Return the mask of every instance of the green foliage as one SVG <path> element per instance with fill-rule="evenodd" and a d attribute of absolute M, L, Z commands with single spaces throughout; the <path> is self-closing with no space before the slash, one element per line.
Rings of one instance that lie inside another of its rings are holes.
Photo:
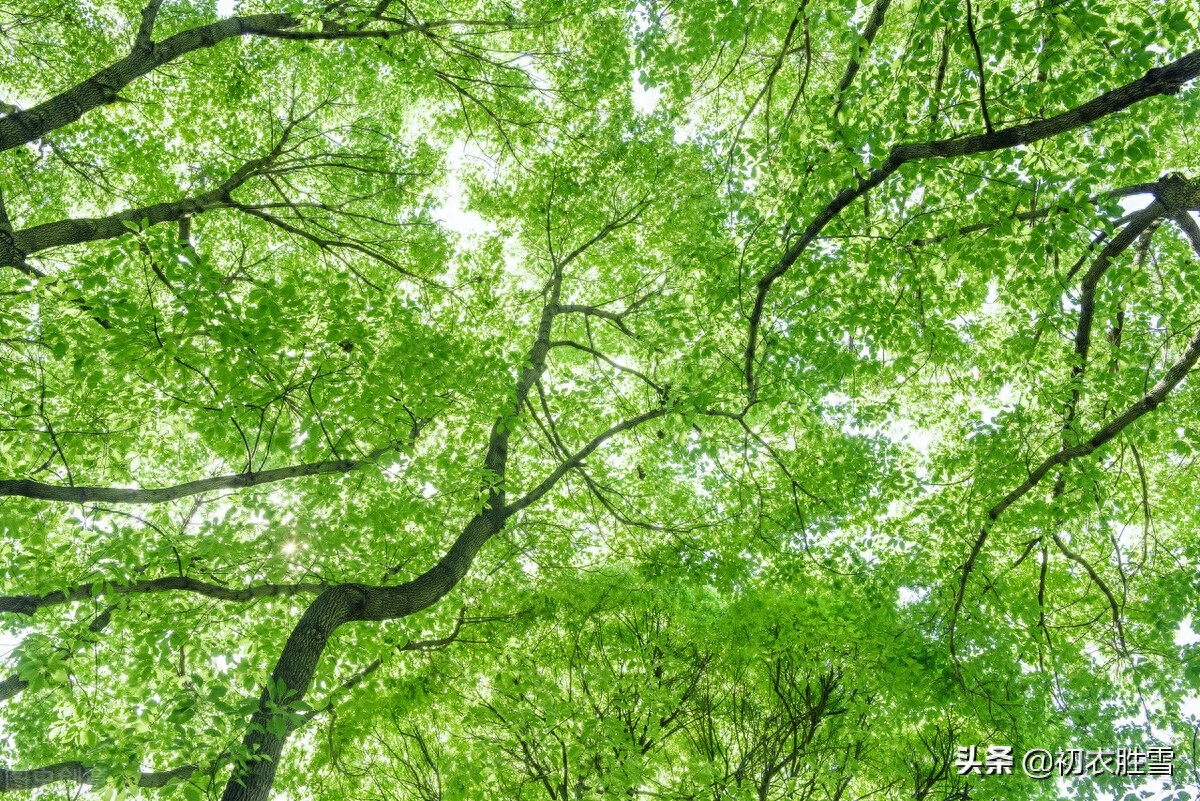
<path fill-rule="evenodd" d="M 1200 191 L 1179 207 L 1157 203 L 1142 234 L 1134 211 L 1167 192 L 1169 171 L 1195 188 L 1200 97 L 1193 79 L 1036 138 L 1026 132 L 1101 95 L 1117 104 L 1156 66 L 1197 71 L 1200 13 L 1191 3 L 985 2 L 930 1 L 761 3 L 359 2 L 165 0 L 144 10 L 139 1 L 0 0 L 0 139 L 48 123 L 0 154 L 0 633 L 13 645 L 0 674 L 0 788 L 50 798 L 267 798 L 251 787 L 269 762 L 278 798 L 587 799 L 1053 798 L 1061 786 L 1020 775 L 1025 750 L 1175 747 L 1175 778 L 1162 797 L 1191 798 L 1200 687 L 1197 509 L 1200 409 L 1187 356 L 1200 312 Z M 1016 776 L 958 775 L 957 747 L 1013 745 Z M 1140 792 L 1130 778 L 1082 777 L 1068 791 L 1084 800 Z M 189 52 L 136 72 L 169 38 L 204 29 Z M 132 70 L 102 103 L 90 75 Z M 938 148 L 896 168 L 892 148 L 926 142 Z M 212 26 L 235 13 L 240 32 L 215 42 Z M 999 137 L 962 156 L 950 152 L 984 134 Z M 1145 402 L 1176 363 L 1182 378 Z M 134 40 L 153 17 L 152 45 Z"/>

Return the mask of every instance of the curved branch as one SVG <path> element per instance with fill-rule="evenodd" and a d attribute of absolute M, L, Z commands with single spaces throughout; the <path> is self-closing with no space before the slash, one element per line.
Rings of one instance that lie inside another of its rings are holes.
<path fill-rule="evenodd" d="M 231 207 L 248 215 L 255 217 L 288 233 L 308 241 L 324 252 L 339 249 L 355 251 L 377 261 L 407 277 L 422 282 L 427 280 L 405 268 L 398 262 L 377 249 L 346 238 L 339 239 L 324 237 L 293 224 L 279 216 L 265 211 L 263 206 L 251 204 L 232 203 Z M 287 205 L 294 208 L 294 204 Z"/>
<path fill-rule="evenodd" d="M 980 105 L 986 131 L 991 134 L 994 130 L 987 105 L 984 61 L 978 41 L 973 19 L 973 11 L 971 0 L 966 0 L 966 25 L 970 41 L 974 52 L 978 74 L 978 90 Z"/>
<path fill-rule="evenodd" d="M 469 570 L 477 553 L 505 524 L 513 512 L 505 504 L 505 478 L 512 421 L 519 416 L 534 385 L 545 370 L 553 323 L 562 293 L 563 264 L 583 251 L 584 246 L 555 266 L 545 289 L 546 299 L 538 322 L 537 333 L 511 395 L 492 426 L 483 460 L 485 479 L 480 491 L 484 499 L 482 510 L 473 515 L 438 562 L 416 578 L 396 586 L 345 584 L 327 588 L 309 605 L 288 637 L 242 742 L 249 752 L 264 757 L 231 774 L 221 801 L 267 801 L 283 746 L 296 722 L 277 710 L 269 688 L 283 693 L 288 702 L 300 701 L 307 693 L 320 659 L 335 629 L 352 621 L 383 621 L 405 617 L 430 607 L 453 590 Z M 282 715 L 282 732 L 271 724 Z"/>
<path fill-rule="evenodd" d="M 1086 369 L 1094 318 L 1095 292 L 1100 279 L 1111 264 L 1113 258 L 1131 246 L 1136 239 L 1139 243 L 1134 260 L 1136 267 L 1146 258 L 1153 236 L 1166 206 L 1156 197 L 1165 193 L 1156 185 L 1155 190 L 1156 199 L 1146 208 L 1129 216 L 1127 224 L 1096 258 L 1082 279 L 1079 319 L 1075 339 L 1076 362 L 1071 368 L 1071 392 L 1064 409 L 1061 427 L 1063 449 L 1071 447 L 1071 436 L 1081 394 L 1082 376 Z M 1057 532 L 1051 532 L 1057 548 L 1068 558 L 1083 567 L 1108 600 L 1112 614 L 1117 637 L 1117 652 L 1122 655 L 1127 653 L 1120 606 L 1107 584 L 1089 562 L 1077 553 L 1071 550 Z M 1039 627 L 1045 631 L 1045 579 L 1048 556 L 1043 542 L 1042 565 L 1038 592 L 1039 614 Z M 1066 487 L 1066 470 L 1059 468 L 1051 494 L 1052 503 L 1062 496 Z M 1069 273 L 1070 278 L 1082 263 L 1082 259 Z"/>
<path fill-rule="evenodd" d="M 606 320 L 631 339 L 637 339 L 625 322 L 625 318 L 632 309 L 628 309 L 619 313 L 610 311 L 594 306 L 579 304 L 563 304 L 557 310 L 558 314 L 571 314 L 575 313 L 595 317 Z"/>
<path fill-rule="evenodd" d="M 510 515 L 527 507 L 543 497 L 566 473 L 580 465 L 585 459 L 602 445 L 616 435 L 633 429 L 646 422 L 666 415 L 669 411 L 664 408 L 652 410 L 614 425 L 595 437 L 582 448 L 562 462 L 550 475 L 520 498 L 507 506 L 505 511 Z"/>
<path fill-rule="evenodd" d="M 1005 149 L 1035 142 L 1087 125 L 1151 97 L 1177 93 L 1184 84 L 1200 75 L 1200 50 L 1196 50 L 1162 67 L 1149 70 L 1143 77 L 1101 95 L 1070 110 L 1044 120 L 1038 120 L 987 133 L 957 138 L 894 146 L 881 166 L 857 182 L 855 186 L 842 189 L 811 221 L 796 241 L 758 282 L 756 296 L 749 322 L 749 332 L 744 362 L 745 383 L 752 399 L 756 393 L 754 374 L 758 335 L 767 295 L 774 282 L 785 274 L 820 233 L 845 207 L 881 184 L 906 163 L 931 159 L 953 158 Z"/>
<path fill-rule="evenodd" d="M 1121 606 L 1108 585 L 1088 561 L 1069 547 L 1057 532 L 1053 532 L 1052 537 L 1059 550 L 1069 559 L 1084 568 L 1093 583 L 1099 588 L 1106 598 L 1109 605 L 1117 635 L 1117 646 L 1119 654 L 1126 655 L 1126 644 L 1121 612 Z"/>
<path fill-rule="evenodd" d="M 838 116 L 844 103 L 844 94 L 850 86 L 860 67 L 859 60 L 873 43 L 874 38 L 882 25 L 891 0 L 875 0 L 870 17 L 861 35 L 862 42 L 856 45 L 855 52 L 848 61 L 845 71 L 836 89 L 835 94 L 837 99 L 834 111 L 834 118 Z"/>
<path fill-rule="evenodd" d="M 1081 281 L 1080 311 L 1077 331 L 1075 337 L 1075 351 L 1078 361 L 1073 370 L 1074 375 L 1081 373 L 1085 367 L 1090 348 L 1091 332 L 1095 311 L 1095 293 L 1100 280 L 1115 258 L 1129 248 L 1163 213 L 1163 205 L 1156 200 L 1143 210 L 1136 213 L 1124 228 L 1108 244 L 1095 259 Z"/>
<path fill-rule="evenodd" d="M 1180 228 L 1187 238 L 1198 256 L 1200 256 L 1200 227 L 1192 216 L 1186 211 L 1181 211 L 1172 215 L 1172 218 Z"/>
<path fill-rule="evenodd" d="M 1161 202 L 1155 200 L 1145 209 L 1134 214 L 1125 227 L 1108 244 L 1095 259 L 1081 281 L 1080 308 L 1076 333 L 1074 339 L 1076 361 L 1071 370 L 1072 389 L 1065 410 L 1062 428 L 1065 437 L 1071 429 L 1074 422 L 1080 395 L 1080 379 L 1086 368 L 1089 355 L 1095 311 L 1095 295 L 1100 279 L 1112 264 L 1112 260 L 1129 248 L 1140 236 L 1152 236 L 1155 225 L 1162 215 L 1164 208 Z"/>
<path fill-rule="evenodd" d="M 967 582 L 975 563 L 985 544 L 992 526 L 1002 513 L 1032 490 L 1052 469 L 1089 455 L 1114 438 L 1138 419 L 1157 408 L 1184 378 L 1200 358 L 1200 330 L 1188 342 L 1183 352 L 1152 389 L 1118 416 L 1105 425 L 1088 440 L 1072 447 L 1064 447 L 1044 460 L 1032 471 L 1024 482 L 1006 495 L 988 511 L 972 549 L 962 569 L 952 611 L 949 638 L 951 654 L 955 654 L 955 626 L 964 600 Z"/>
<path fill-rule="evenodd" d="M 908 247 L 923 247 L 939 243 L 951 238 L 989 230 L 1011 220 L 1026 222 L 1046 218 L 1052 214 L 1067 213 L 1078 208 L 1081 204 L 1074 202 L 1068 203 L 1060 202 L 1052 205 L 1017 213 L 998 219 L 966 225 L 942 234 L 912 240 L 903 244 Z M 1110 190 L 1091 196 L 1087 202 L 1095 204 L 1109 198 L 1120 198 L 1138 194 L 1153 194 L 1159 186 L 1159 182 L 1138 184 Z M 908 224 L 913 218 L 900 227 Z"/>
<path fill-rule="evenodd" d="M 409 33 L 421 27 L 405 23 L 392 28 L 372 30 L 346 30 L 339 24 L 325 25 L 321 31 L 303 32 L 294 31 L 305 22 L 298 14 L 258 14 L 232 17 L 177 33 L 157 43 L 149 41 L 149 30 L 138 42 L 130 54 L 63 92 L 27 110 L 17 112 L 0 118 L 0 152 L 33 141 L 52 131 L 63 127 L 79 119 L 87 112 L 115 101 L 120 90 L 135 80 L 191 52 L 212 47 L 227 39 L 253 35 L 274 38 L 289 38 L 311 40 L 333 40 L 355 38 L 386 38 Z"/>
<path fill-rule="evenodd" d="M 133 50 L 129 55 L 105 68 L 82 82 L 30 109 L 0 118 L 0 152 L 37 139 L 49 132 L 74 122 L 94 108 L 113 102 L 119 91 L 133 81 L 188 53 L 211 47 L 227 39 L 256 33 L 266 35 L 282 32 L 302 24 L 297 16 L 289 14 L 265 14 L 230 18 L 181 32 L 158 43 L 147 42 Z"/>
<path fill-rule="evenodd" d="M 41 608 L 90 599 L 100 595 L 121 595 L 148 594 L 171 591 L 186 591 L 222 601 L 241 602 L 267 597 L 288 597 L 304 593 L 320 593 L 329 585 L 318 583 L 276 584 L 255 585 L 244 589 L 233 589 L 187 577 L 170 576 L 124 584 L 110 584 L 103 582 L 40 595 L 0 596 L 0 613 L 8 612 L 30 616 Z"/>
<path fill-rule="evenodd" d="M 776 448 L 772 445 L 758 433 L 754 431 L 746 421 L 744 415 L 721 414 L 720 416 L 736 419 L 745 433 L 765 448 L 776 465 L 789 481 L 795 506 L 799 511 L 799 501 L 795 494 L 797 489 L 810 499 L 823 505 L 830 506 L 825 498 L 815 494 L 797 480 Z"/>
<path fill-rule="evenodd" d="M 273 151 L 265 157 L 248 161 L 214 189 L 196 196 L 129 209 L 100 218 L 78 218 L 54 221 L 19 230 L 0 240 L 0 264 L 21 268 L 27 256 L 48 249 L 120 237 L 145 223 L 151 226 L 169 222 L 173 223 L 210 210 L 234 206 L 229 194 L 241 186 L 276 158 L 286 139 L 286 134 Z"/>
<path fill-rule="evenodd" d="M 128 504 L 158 504 L 218 490 L 248 488 L 307 476 L 348 473 L 376 463 L 379 457 L 393 447 L 389 446 L 362 459 L 331 460 L 276 468 L 260 471 L 212 477 L 161 488 L 125 488 L 90 486 L 64 486 L 47 484 L 27 479 L 0 480 L 0 497 L 21 497 L 58 502 Z"/>

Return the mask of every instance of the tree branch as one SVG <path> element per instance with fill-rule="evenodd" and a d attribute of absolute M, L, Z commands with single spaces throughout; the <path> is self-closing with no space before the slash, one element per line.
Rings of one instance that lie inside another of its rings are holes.
<path fill-rule="evenodd" d="M 229 195 L 268 165 L 279 153 L 286 138 L 286 133 L 271 153 L 264 157 L 248 161 L 217 187 L 199 195 L 127 210 L 99 218 L 79 218 L 55 221 L 15 231 L 9 237 L 0 237 L 0 264 L 20 268 L 27 256 L 44 250 L 89 242 L 116 238 L 130 233 L 130 226 L 139 227 L 144 221 L 152 226 L 168 222 L 174 223 L 184 218 L 214 209 L 236 207 Z"/>
<path fill-rule="evenodd" d="M 460 612 L 450 633 L 444 637 L 427 640 L 411 640 L 395 649 L 401 652 L 412 652 L 443 649 L 457 641 L 464 625 L 495 620 L 500 618 L 465 618 L 466 606 Z M 305 715 L 306 720 L 332 710 L 336 703 L 333 696 L 351 691 L 384 665 L 384 657 L 377 657 L 364 668 L 338 685 L 331 694 L 327 703 Z"/>
<path fill-rule="evenodd" d="M 600 231 L 556 263 L 555 267 L 561 270 L 570 264 L 590 248 L 607 238 L 611 234 L 635 222 L 649 205 L 651 201 L 650 198 L 645 198 L 632 206 L 609 223 Z M 560 308 L 556 306 L 556 311 Z"/>
<path fill-rule="evenodd" d="M 2 188 L 0 191 L 0 259 L 5 259 L 18 270 L 34 277 L 44 277 L 44 273 L 34 268 L 27 263 L 25 256 L 20 250 L 15 241 L 13 228 L 4 201 Z"/>
<path fill-rule="evenodd" d="M 1157 199 L 1145 209 L 1135 214 L 1121 231 L 1097 256 L 1081 281 L 1080 309 L 1076 334 L 1074 339 L 1076 362 L 1072 367 L 1071 376 L 1073 385 L 1064 416 L 1063 427 L 1064 436 L 1069 431 L 1074 420 L 1080 393 L 1078 381 L 1085 370 L 1090 349 L 1091 335 L 1094 319 L 1096 290 L 1100 280 L 1115 258 L 1126 250 L 1141 236 L 1148 231 L 1162 215 L 1163 207 Z"/>
<path fill-rule="evenodd" d="M 5 236 L 11 238 L 13 230 L 4 201 L 2 188 L 0 191 L 0 236 Z"/>
<path fill-rule="evenodd" d="M 480 493 L 486 496 L 481 510 L 473 515 L 438 562 L 416 578 L 394 587 L 344 583 L 325 590 L 309 605 L 287 639 L 242 742 L 249 752 L 264 757 L 231 774 L 221 801 L 267 801 L 284 743 L 296 724 L 285 715 L 281 734 L 270 725 L 280 713 L 272 707 L 271 687 L 284 688 L 289 702 L 299 701 L 307 694 L 319 660 L 334 631 L 350 621 L 383 621 L 406 617 L 429 607 L 449 593 L 468 572 L 476 554 L 491 537 L 501 530 L 514 511 L 505 505 L 504 485 L 513 420 L 520 415 L 530 392 L 545 369 L 553 323 L 562 293 L 563 265 L 599 239 L 599 235 L 553 268 L 535 338 L 509 399 L 493 424 L 483 459 L 485 481 Z"/>
<path fill-rule="evenodd" d="M 1200 257 L 1200 227 L 1192 216 L 1186 211 L 1182 211 L 1172 215 L 1172 218 L 1180 228 L 1187 238 L 1192 246 L 1196 254 Z"/>
<path fill-rule="evenodd" d="M 1089 455 L 1114 438 L 1130 425 L 1159 406 L 1173 389 L 1184 379 L 1200 357 L 1200 330 L 1188 342 L 1184 350 L 1171 367 L 1148 393 L 1118 416 L 1105 425 L 1088 440 L 1072 447 L 1064 447 L 1044 460 L 1032 471 L 1024 482 L 1005 496 L 988 511 L 972 549 L 962 569 L 953 607 L 949 635 L 951 654 L 955 655 L 955 631 L 957 619 L 964 600 L 967 581 L 988 537 L 991 527 L 1003 512 L 1033 489 L 1052 469 Z"/>
<path fill-rule="evenodd" d="M 564 304 L 558 308 L 557 313 L 562 314 L 576 313 L 600 318 L 609 321 L 620 331 L 631 338 L 637 339 L 623 320 L 630 310 L 619 313 L 609 311 L 592 306 L 576 304 Z"/>
<path fill-rule="evenodd" d="M 752 400 L 757 394 L 754 373 L 759 329 L 767 295 L 775 281 L 784 275 L 826 226 L 847 206 L 881 184 L 902 166 L 915 161 L 961 157 L 1024 145 L 1070 131 L 1120 111 L 1150 97 L 1175 94 L 1183 85 L 1200 74 L 1200 50 L 1196 50 L 1162 67 L 1149 70 L 1143 77 L 1101 95 L 1079 106 L 1050 118 L 1017 125 L 996 131 L 957 138 L 894 146 L 882 165 L 857 182 L 855 186 L 842 189 L 811 221 L 796 241 L 758 282 L 756 296 L 749 322 L 749 332 L 744 362 L 745 384 Z"/>
<path fill-rule="evenodd" d="M 875 0 L 871 14 L 861 35 L 863 42 L 856 45 L 855 52 L 847 63 L 846 69 L 835 91 L 836 101 L 834 112 L 835 119 L 839 113 L 844 103 L 844 94 L 850 86 L 860 67 L 859 60 L 871 45 L 878 31 L 882 25 L 891 0 Z"/>
<path fill-rule="evenodd" d="M 1145 258 L 1164 209 L 1163 203 L 1156 198 L 1147 208 L 1130 216 L 1125 226 L 1094 261 L 1082 280 L 1079 318 L 1075 339 L 1076 362 L 1071 366 L 1071 394 L 1065 405 L 1061 427 L 1062 449 L 1071 448 L 1071 436 L 1081 394 L 1082 375 L 1086 370 L 1094 318 L 1094 304 L 1097 285 L 1115 257 L 1130 247 L 1136 241 L 1140 242 L 1133 262 L 1139 267 Z M 1110 589 L 1090 563 L 1077 553 L 1071 550 L 1057 532 L 1051 532 L 1057 548 L 1069 559 L 1082 566 L 1109 601 L 1116 631 L 1118 653 L 1124 655 L 1126 647 L 1120 607 Z M 1039 627 L 1045 632 L 1045 576 L 1048 556 L 1043 542 L 1042 567 L 1038 591 L 1039 615 Z M 1066 469 L 1059 467 L 1051 494 L 1052 503 L 1064 494 L 1066 487 Z M 1069 272 L 1068 277 L 1073 276 L 1081 262 Z"/>
<path fill-rule="evenodd" d="M 906 247 L 924 247 L 942 242 L 954 236 L 961 236 L 984 231 L 994 228 L 1009 220 L 1027 222 L 1047 218 L 1052 214 L 1067 213 L 1080 207 L 1079 203 L 1059 202 L 1055 204 L 1013 214 L 1003 218 L 962 226 L 949 232 L 929 237 L 917 238 L 905 243 Z M 1153 193 L 1160 184 L 1156 182 L 1139 184 L 1110 190 L 1094 195 L 1088 199 L 1089 203 L 1096 204 L 1108 198 L 1119 198 L 1137 194 Z M 900 227 L 905 227 L 916 217 L 914 215 Z"/>
<path fill-rule="evenodd" d="M 970 41 L 974 52 L 978 73 L 978 90 L 981 110 L 986 130 L 989 134 L 994 131 L 987 105 L 985 77 L 984 63 L 980 47 L 978 42 L 973 19 L 973 9 L 971 0 L 966 0 L 966 25 Z"/>
<path fill-rule="evenodd" d="M 763 84 L 736 128 L 728 157 L 730 161 L 733 157 L 735 147 L 745 126 L 752 117 L 763 97 L 767 95 L 767 107 L 765 112 L 766 122 L 766 139 L 770 138 L 769 121 L 771 98 L 770 94 L 775 80 L 790 50 L 792 40 L 802 20 L 808 20 L 804 13 L 809 0 L 802 0 L 795 13 L 784 38 L 778 56 L 774 59 L 774 63 Z"/>
<path fill-rule="evenodd" d="M 63 92 L 27 110 L 15 112 L 0 118 L 0 152 L 33 141 L 82 117 L 85 113 L 115 100 L 120 90 L 135 80 L 189 53 L 212 47 L 227 39 L 248 36 L 313 40 L 337 40 L 357 38 L 388 38 L 409 33 L 418 28 L 412 24 L 401 24 L 391 28 L 372 30 L 345 30 L 335 23 L 320 31 L 304 32 L 294 31 L 305 22 L 298 14 L 262 14 L 231 17 L 214 23 L 186 30 L 154 44 L 149 38 L 157 8 L 151 15 L 143 14 L 138 43 L 130 54 Z"/>
<path fill-rule="evenodd" d="M 135 39 L 133 50 L 148 49 L 153 47 L 152 36 L 154 25 L 163 0 L 150 0 L 141 12 L 142 18 Z"/>
<path fill-rule="evenodd" d="M 1057 547 L 1067 558 L 1083 567 L 1094 584 L 1101 590 L 1108 602 L 1117 634 L 1117 651 L 1124 656 L 1126 652 L 1126 641 L 1121 616 L 1121 606 L 1108 585 L 1089 562 L 1069 547 L 1057 532 L 1053 532 L 1052 537 Z"/>
<path fill-rule="evenodd" d="M 376 463 L 383 454 L 394 449 L 397 445 L 391 445 L 372 452 L 364 459 L 331 460 L 207 478 L 162 488 L 125 488 L 90 486 L 63 486 L 46 484 L 26 479 L 0 480 L 0 497 L 15 496 L 58 502 L 81 503 L 158 504 L 213 491 L 252 487 L 307 476 L 348 473 Z"/>
<path fill-rule="evenodd" d="M 642 372 L 635 369 L 622 365 L 595 349 L 572 340 L 556 340 L 551 342 L 551 348 L 571 348 L 590 355 L 595 359 L 606 363 L 616 370 L 635 376 L 652 388 L 662 396 L 663 388 Z"/>
<path fill-rule="evenodd" d="M 320 250 L 327 251 L 337 249 L 351 250 L 360 253 L 389 267 L 409 278 L 420 281 L 424 279 L 408 270 L 393 259 L 376 249 L 348 239 L 333 239 L 321 236 L 291 223 L 276 215 L 264 211 L 259 205 L 232 204 L 232 208 L 260 219 L 286 232 L 306 240 L 317 246 Z"/>
<path fill-rule="evenodd" d="M 505 511 L 510 515 L 527 507 L 543 497 L 566 473 L 580 465 L 592 453 L 602 445 L 616 435 L 633 429 L 646 422 L 666 415 L 669 411 L 661 408 L 649 411 L 616 424 L 595 437 L 582 448 L 561 463 L 550 475 L 520 498 L 507 506 Z"/>
<path fill-rule="evenodd" d="M 170 576 L 155 579 L 138 581 L 126 584 L 98 582 L 68 590 L 57 591 L 41 595 L 0 596 L 0 613 L 8 612 L 30 616 L 45 607 L 86 600 L 102 595 L 122 595 L 145 594 L 172 591 L 185 591 L 222 601 L 241 602 L 267 597 L 290 597 L 298 594 L 322 592 L 329 585 L 318 583 L 277 584 L 255 585 L 244 589 L 236 590 L 191 578 L 179 576 Z"/>

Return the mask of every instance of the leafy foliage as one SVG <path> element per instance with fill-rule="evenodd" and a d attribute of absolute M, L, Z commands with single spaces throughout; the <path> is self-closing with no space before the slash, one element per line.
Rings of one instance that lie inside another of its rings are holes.
<path fill-rule="evenodd" d="M 1200 665 L 1195 646 L 1199 404 L 1190 374 L 1200 356 L 1200 169 L 1192 137 L 1200 124 L 1200 10 L 1186 3 L 900 0 L 751 3 L 220 0 L 0 1 L 0 623 L 13 646 L 0 677 L 0 789 L 45 797 L 356 798 L 974 799 L 1059 796 L 1056 782 L 959 773 L 957 747 L 1177 749 L 1170 797 L 1193 798 Z M 1068 792 L 1083 799 L 1143 791 L 1120 776 L 1074 780 Z"/>

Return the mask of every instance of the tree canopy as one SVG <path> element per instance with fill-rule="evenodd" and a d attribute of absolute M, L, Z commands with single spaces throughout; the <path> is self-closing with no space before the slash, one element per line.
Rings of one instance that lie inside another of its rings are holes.
<path fill-rule="evenodd" d="M 1190 377 L 1200 356 L 1200 7 L 1190 0 L 856 0 L 632 2 L 537 0 L 0 0 L 0 625 L 13 646 L 0 673 L 0 792 L 43 798 L 326 799 L 960 799 L 1119 795 L 1156 786 L 1115 774 L 1046 780 L 960 772 L 960 746 L 1062 749 L 1175 748 L 1168 796 L 1194 798 L 1200 658 L 1191 622 L 1200 612 L 1200 389 Z"/>

